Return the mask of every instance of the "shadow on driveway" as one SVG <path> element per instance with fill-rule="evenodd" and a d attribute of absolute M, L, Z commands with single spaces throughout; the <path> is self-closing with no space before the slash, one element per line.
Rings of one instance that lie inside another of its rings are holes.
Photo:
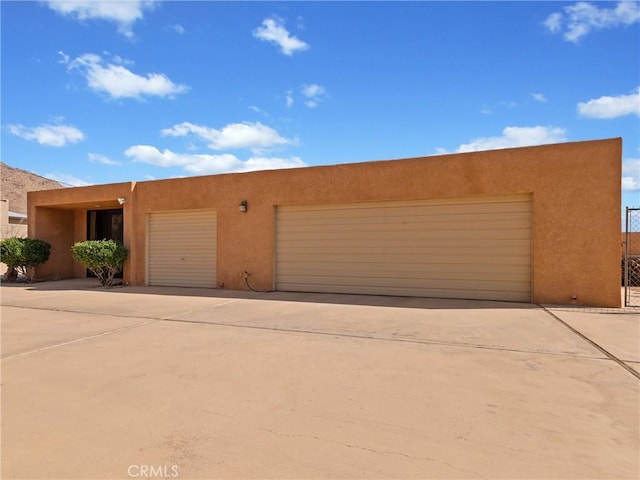
<path fill-rule="evenodd" d="M 295 292 L 278 291 L 266 292 L 256 292 L 248 290 L 231 290 L 208 288 L 140 286 L 127 286 L 103 287 L 97 283 L 96 279 L 83 278 L 57 281 L 37 282 L 32 284 L 22 283 L 3 283 L 2 288 L 12 288 L 21 287 L 26 290 L 42 292 L 53 291 L 76 291 L 85 290 L 98 291 L 106 293 L 123 293 L 186 297 L 193 297 L 225 299 L 255 299 L 279 301 L 344 305 L 371 306 L 447 310 L 452 309 L 458 310 L 477 309 L 526 309 L 539 308 L 537 304 L 502 301 L 421 297 L 411 297 L 333 293 Z"/>

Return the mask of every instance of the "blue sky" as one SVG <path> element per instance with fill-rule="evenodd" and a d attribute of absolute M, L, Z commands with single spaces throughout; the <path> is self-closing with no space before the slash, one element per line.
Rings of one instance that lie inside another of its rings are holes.
<path fill-rule="evenodd" d="M 184 2 L 63 0 L 32 2 L 1 2 L 2 41 L 1 116 L 2 162 L 72 185 L 79 185 L 399 158 L 517 146 L 618 137 L 623 137 L 623 205 L 640 206 L 640 2 Z"/>

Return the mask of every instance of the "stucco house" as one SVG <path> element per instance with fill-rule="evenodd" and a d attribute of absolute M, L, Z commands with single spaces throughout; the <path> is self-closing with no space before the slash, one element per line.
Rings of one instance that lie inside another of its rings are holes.
<path fill-rule="evenodd" d="M 28 232 L 27 219 L 27 215 L 9 210 L 9 203 L 5 198 L 0 201 L 0 240 L 12 237 L 26 237 Z M 5 275 L 7 268 L 4 263 L 0 263 L 0 275 Z"/>
<path fill-rule="evenodd" d="M 3 239 L 11 237 L 26 237 L 28 232 L 27 221 L 27 215 L 20 213 L 11 211 L 8 200 L 2 199 L 0 202 L 0 239 Z"/>
<path fill-rule="evenodd" d="M 462 298 L 620 307 L 620 224 L 622 140 L 610 139 L 395 160 L 124 183 L 33 192 L 28 195 L 29 235 L 52 243 L 51 259 L 37 270 L 38 279 L 84 277 L 86 270 L 71 259 L 70 246 L 77 241 L 104 238 L 121 238 L 130 253 L 124 267 L 124 281 L 129 284 L 246 289 L 244 271 L 255 289 Z"/>

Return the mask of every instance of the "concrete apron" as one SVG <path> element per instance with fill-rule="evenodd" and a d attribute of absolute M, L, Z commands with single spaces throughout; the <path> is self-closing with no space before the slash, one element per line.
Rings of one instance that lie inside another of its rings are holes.
<path fill-rule="evenodd" d="M 137 287 L 103 290 L 84 280 L 2 288 L 2 478 L 142 478 L 141 473 L 179 478 L 638 478 L 639 379 L 547 312 L 529 304 L 335 295 L 241 292 Z M 626 364 L 638 368 L 638 345 L 629 340 L 639 329 L 638 315 L 601 315 L 560 308 L 551 311 Z"/>

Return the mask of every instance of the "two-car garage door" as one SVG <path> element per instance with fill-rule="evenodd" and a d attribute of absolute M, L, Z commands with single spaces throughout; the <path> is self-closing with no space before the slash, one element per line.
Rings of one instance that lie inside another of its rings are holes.
<path fill-rule="evenodd" d="M 513 196 L 467 198 L 432 201 L 412 201 L 312 206 L 278 206 L 276 217 L 276 289 L 291 291 L 328 292 L 522 301 L 531 302 L 532 203 L 530 194 Z"/>

